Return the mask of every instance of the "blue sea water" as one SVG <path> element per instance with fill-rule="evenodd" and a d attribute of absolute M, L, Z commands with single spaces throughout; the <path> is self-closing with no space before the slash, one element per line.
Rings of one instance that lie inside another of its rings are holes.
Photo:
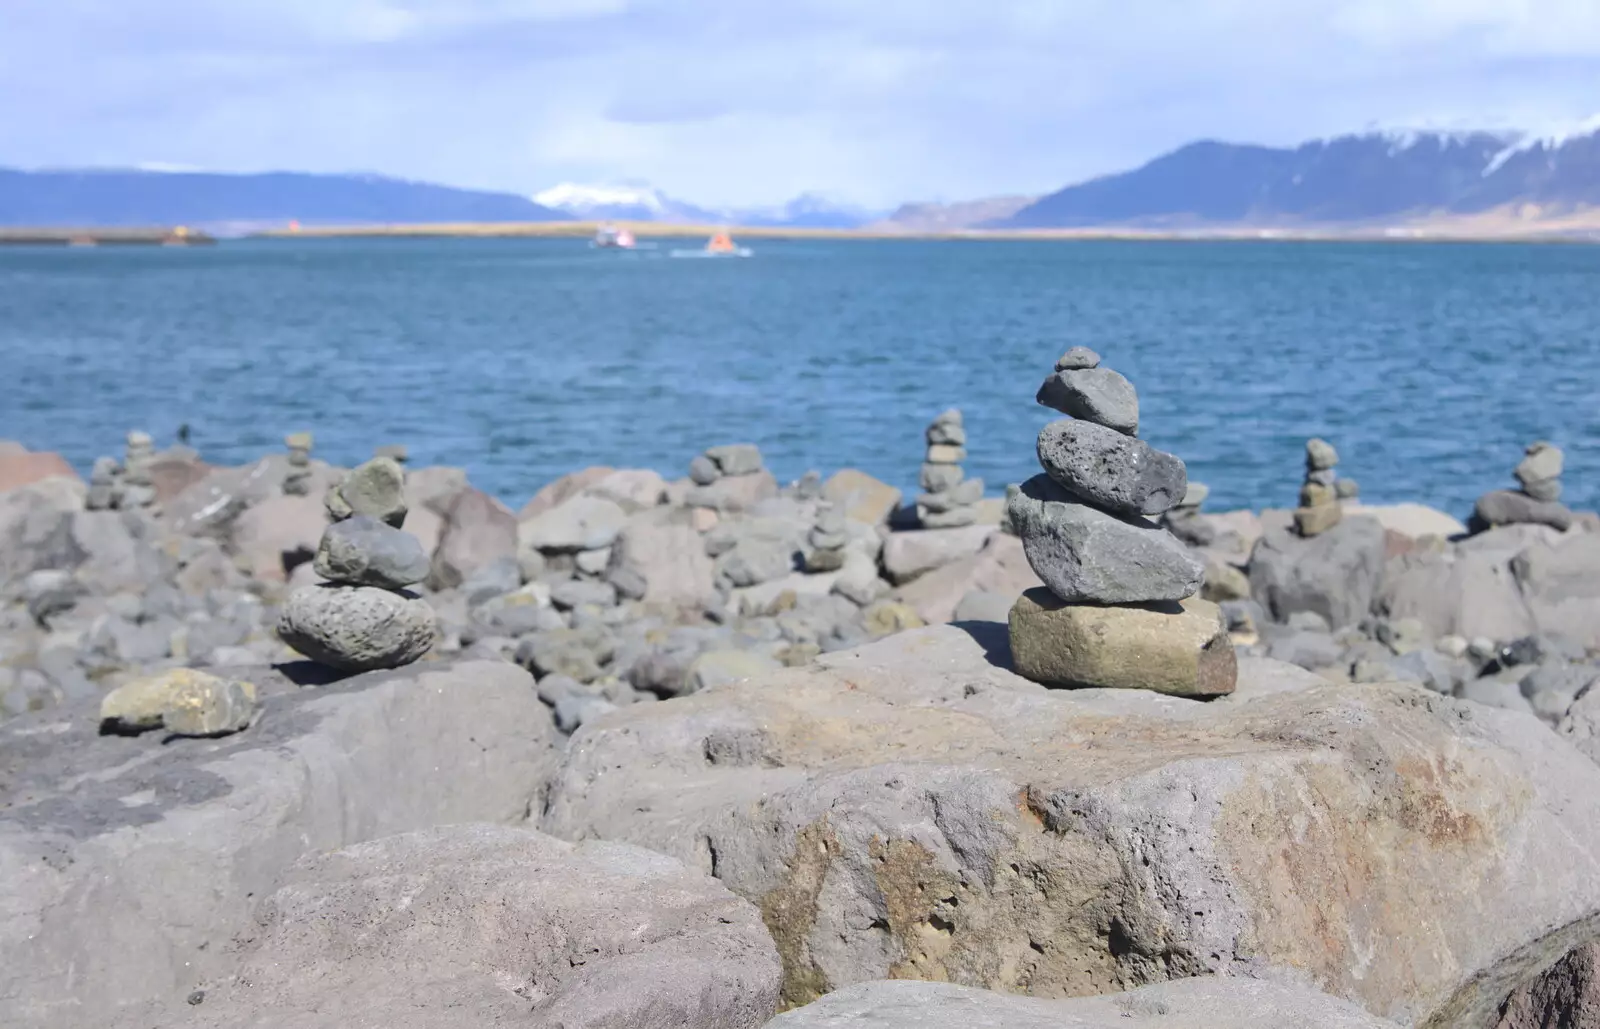
<path fill-rule="evenodd" d="M 1307 436 L 1332 440 L 1369 502 L 1421 500 L 1464 515 L 1481 492 L 1507 485 L 1526 443 L 1547 438 L 1567 450 L 1566 500 L 1587 508 L 1599 502 L 1600 248 L 1578 246 L 1221 242 L 756 241 L 751 260 L 671 260 L 663 253 L 594 252 L 579 240 L 240 240 L 209 248 L 0 249 L 0 436 L 62 453 L 82 470 L 139 426 L 167 443 L 182 422 L 207 460 L 236 464 L 280 447 L 285 432 L 313 429 L 319 458 L 351 465 L 385 442 L 408 444 L 414 464 L 465 465 L 475 483 L 516 506 L 551 478 L 585 465 L 645 466 L 675 477 L 708 444 L 755 441 L 781 478 L 853 465 L 903 487 L 915 486 L 925 423 L 946 406 L 964 410 L 970 443 L 966 468 L 995 492 L 1036 472 L 1034 435 L 1053 416 L 1032 397 L 1064 348 L 1088 344 L 1139 387 L 1144 437 L 1188 460 L 1191 477 L 1213 486 L 1211 509 L 1293 505 Z"/>

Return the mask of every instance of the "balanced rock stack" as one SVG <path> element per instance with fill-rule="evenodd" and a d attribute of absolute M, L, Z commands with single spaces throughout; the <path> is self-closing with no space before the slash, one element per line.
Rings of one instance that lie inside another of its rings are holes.
<path fill-rule="evenodd" d="M 1306 472 L 1294 518 L 1297 531 L 1304 537 L 1316 536 L 1332 528 L 1342 520 L 1343 512 L 1337 485 L 1336 467 L 1339 455 L 1333 446 L 1320 438 L 1313 438 L 1306 443 Z"/>
<path fill-rule="evenodd" d="M 1073 417 L 1049 423 L 1038 436 L 1037 454 L 1045 473 L 1008 489 L 1007 510 L 1029 563 L 1046 587 L 1028 590 L 1014 605 L 1008 618 L 1015 671 L 1044 685 L 1148 689 L 1181 696 L 1208 697 L 1233 692 L 1237 675 L 1236 657 L 1218 605 L 1194 597 L 1202 585 L 1203 566 L 1181 541 L 1150 519 L 1169 510 L 1187 495 L 1185 463 L 1138 440 L 1138 400 L 1132 384 L 1117 372 L 1102 367 L 1096 353 L 1079 346 L 1065 354 L 1039 392 L 1038 401 Z"/>
<path fill-rule="evenodd" d="M 91 471 L 85 506 L 89 510 L 112 510 L 119 506 L 122 496 L 121 465 L 111 456 L 101 456 L 94 461 Z"/>
<path fill-rule="evenodd" d="M 436 616 L 425 600 L 405 588 L 427 578 L 432 562 L 418 539 L 400 530 L 406 515 L 403 472 L 392 458 L 376 458 L 351 471 L 342 482 L 329 491 L 325 504 L 335 521 L 323 532 L 313 569 L 328 582 L 301 587 L 288 597 L 277 628 L 282 641 L 308 658 L 338 669 L 353 672 L 398 667 L 416 661 L 432 646 L 436 630 Z"/>
<path fill-rule="evenodd" d="M 778 494 L 776 479 L 765 469 L 760 449 L 755 444 L 731 444 L 711 447 L 690 462 L 689 474 L 692 484 L 686 495 L 687 506 L 725 512 L 745 510 Z"/>
<path fill-rule="evenodd" d="M 311 432 L 296 432 L 285 437 L 285 444 L 288 450 L 288 468 L 282 488 L 286 495 L 303 496 L 310 492 L 311 484 L 310 456 L 314 440 Z"/>
<path fill-rule="evenodd" d="M 925 430 L 927 449 L 919 483 L 924 491 L 915 501 L 919 521 L 924 528 L 953 528 L 972 524 L 977 518 L 977 503 L 983 498 L 983 479 L 965 479 L 961 463 L 966 457 L 966 438 L 961 411 L 951 408 L 940 414 Z"/>
<path fill-rule="evenodd" d="M 1560 478 L 1564 469 L 1564 454 L 1559 448 L 1545 441 L 1538 441 L 1529 445 L 1513 473 L 1520 486 L 1519 490 L 1497 490 L 1487 493 L 1478 500 L 1472 521 L 1474 528 L 1480 530 L 1491 526 L 1522 523 L 1550 525 L 1564 531 L 1573 523 L 1577 516 L 1565 505 L 1561 503 L 1562 485 Z"/>
<path fill-rule="evenodd" d="M 846 559 L 846 547 L 850 539 L 843 509 L 831 503 L 821 502 L 818 507 L 816 519 L 808 534 L 807 547 L 804 558 L 806 571 L 812 573 L 837 571 L 843 567 Z"/>
<path fill-rule="evenodd" d="M 151 477 L 150 468 L 154 458 L 153 440 L 148 433 L 136 430 L 128 432 L 123 467 L 123 487 L 120 508 L 143 508 L 153 504 L 156 496 Z"/>

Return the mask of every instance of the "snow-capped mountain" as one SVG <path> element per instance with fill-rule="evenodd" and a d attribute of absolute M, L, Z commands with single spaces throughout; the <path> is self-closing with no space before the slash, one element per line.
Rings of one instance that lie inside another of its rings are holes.
<path fill-rule="evenodd" d="M 1514 205 L 1563 210 L 1600 205 L 1600 133 L 1592 123 L 1583 131 L 1539 135 L 1513 132 L 1384 131 L 1334 137 L 1285 148 L 1206 141 L 1192 143 L 1131 171 L 1102 177 L 1047 195 L 999 224 L 1009 227 L 1065 227 L 1122 224 L 1221 224 L 1368 223 L 1416 214 L 1469 215 Z"/>
<path fill-rule="evenodd" d="M 673 198 L 649 186 L 628 184 L 592 185 L 564 183 L 540 192 L 533 197 L 534 203 L 560 211 L 580 220 L 618 220 L 705 224 L 721 221 L 723 217 L 717 213 Z"/>
<path fill-rule="evenodd" d="M 588 185 L 564 183 L 538 193 L 532 198 L 534 202 L 582 220 L 654 221 L 667 223 L 830 228 L 852 228 L 868 223 L 878 216 L 874 212 L 816 193 L 803 194 L 781 206 L 766 208 L 707 208 L 676 199 L 650 186 L 633 184 L 611 185 Z"/>

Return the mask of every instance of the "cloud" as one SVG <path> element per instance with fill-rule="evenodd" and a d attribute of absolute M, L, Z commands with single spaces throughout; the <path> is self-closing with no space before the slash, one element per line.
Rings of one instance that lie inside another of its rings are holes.
<path fill-rule="evenodd" d="M 1134 163 L 1198 136 L 1282 143 L 1374 125 L 1557 125 L 1589 116 L 1600 86 L 1600 7 L 1587 0 L 985 0 L 424 0 L 10 0 L 0 43 L 0 164 L 36 165 L 165 163 L 228 169 L 363 170 L 525 192 L 567 179 L 642 179 L 702 204 L 764 204 L 813 188 L 877 204 L 1041 190 Z"/>

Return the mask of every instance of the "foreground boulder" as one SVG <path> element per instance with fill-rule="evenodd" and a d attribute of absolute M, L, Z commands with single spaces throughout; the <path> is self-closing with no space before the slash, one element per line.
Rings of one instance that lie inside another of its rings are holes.
<path fill-rule="evenodd" d="M 1394 1023 L 1374 1017 L 1355 1006 L 1312 990 L 1248 979 L 1205 976 L 1174 981 L 1117 994 L 1047 1001 L 946 984 L 898 980 L 864 983 L 846 988 L 768 1022 L 769 1029 L 1144 1029 L 1393 1029 Z"/>
<path fill-rule="evenodd" d="M 98 704 L 91 702 L 15 719 L 0 726 L 0 942 L 0 1020 L 10 1027 L 105 1027 L 122 1011 L 147 1003 L 174 1004 L 234 967 L 228 945 L 285 868 L 305 853 L 450 822 L 511 821 L 540 806 L 543 786 L 554 769 L 557 735 L 527 673 L 504 663 L 465 662 L 431 671 L 373 673 L 325 689 L 301 689 L 261 668 L 251 673 L 264 695 L 264 711 L 250 731 L 218 740 L 179 740 L 164 746 L 128 736 L 98 736 Z M 174 1024 L 159 1018 L 142 1025 Z"/>
<path fill-rule="evenodd" d="M 1336 686 L 1276 661 L 1241 659 L 1236 693 L 1204 703 L 1138 690 L 1048 690 L 1008 671 L 1005 635 L 942 625 L 822 657 L 817 664 L 728 685 L 657 707 L 623 709 L 586 725 L 575 735 L 542 826 L 560 836 L 631 841 L 700 865 L 761 908 L 784 962 L 784 1001 L 795 1005 L 854 982 L 891 977 L 933 979 L 1047 996 L 1098 994 L 1178 977 L 1291 969 L 1321 989 L 1403 1024 L 1476 1025 L 1491 1020 L 1506 995 L 1578 944 L 1600 917 L 1600 884 L 1589 857 L 1600 845 L 1600 770 L 1530 717 L 1444 698 L 1404 684 Z"/>
<path fill-rule="evenodd" d="M 306 858 L 285 874 L 240 942 L 244 955 L 235 976 L 204 993 L 202 1009 L 183 1013 L 183 1025 L 234 1029 L 366 1025 L 411 1029 L 504 1025 L 560 1026 L 564 1029 L 682 1026 L 694 1029 L 757 1029 L 776 1009 L 779 979 L 778 957 L 756 910 L 713 880 L 659 854 L 624 845 L 567 843 L 524 829 L 472 824 L 389 837 Z"/>

